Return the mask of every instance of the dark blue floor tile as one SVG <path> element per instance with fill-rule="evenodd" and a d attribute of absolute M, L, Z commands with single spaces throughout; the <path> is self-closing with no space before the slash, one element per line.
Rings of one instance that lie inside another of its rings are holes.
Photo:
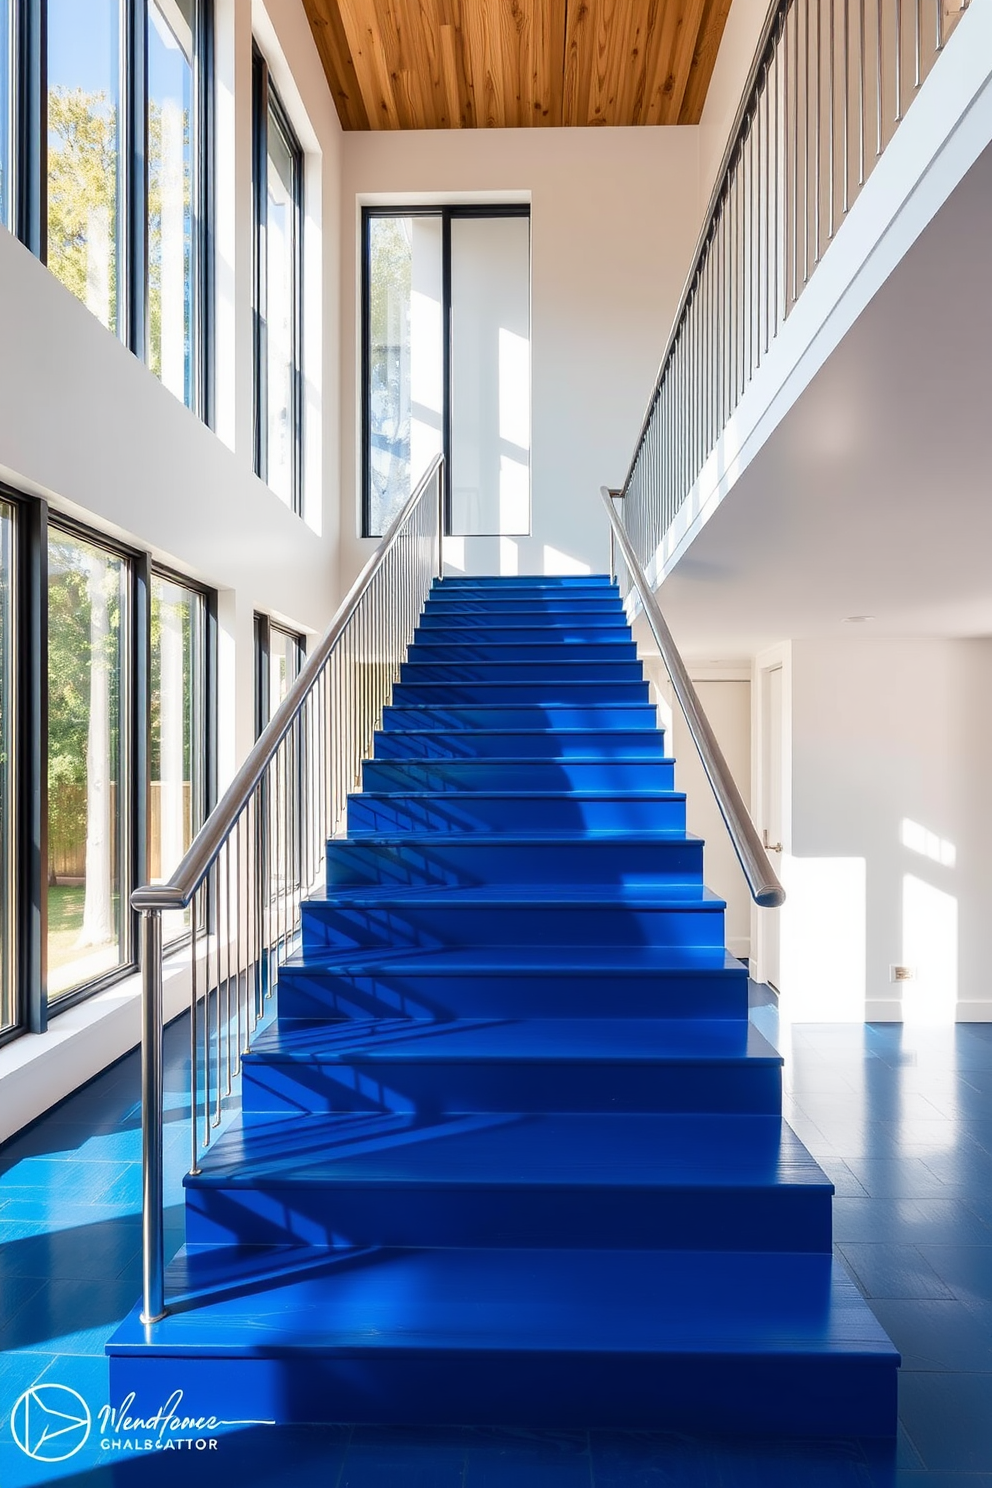
<path fill-rule="evenodd" d="M 905 1300 L 873 1299 L 872 1310 L 902 1354 L 902 1373 L 938 1371 L 992 1372 L 992 1309 L 986 1308 L 984 1315 L 955 1300 Z"/>
<path fill-rule="evenodd" d="M 726 1457 L 733 1458 L 733 1446 L 671 1432 L 630 1431 L 610 1433 L 589 1433 L 594 1488 L 720 1488 L 728 1480 L 725 1475 Z"/>
<path fill-rule="evenodd" d="M 992 1233 L 962 1200 L 950 1199 L 922 1199 L 916 1200 L 839 1198 L 834 1201 L 834 1238 L 837 1243 L 884 1241 L 903 1244 L 908 1236 L 916 1243 L 952 1243 L 982 1245 L 992 1241 Z"/>
<path fill-rule="evenodd" d="M 908 1371 L 900 1381 L 900 1407 L 902 1420 L 926 1467 L 976 1473 L 986 1472 L 992 1460 L 992 1374 L 940 1373 L 932 1374 Z"/>
<path fill-rule="evenodd" d="M 919 1249 L 922 1256 L 958 1299 L 992 1302 L 992 1244 L 981 1246 L 944 1244 L 940 1245 L 921 1245 Z"/>
<path fill-rule="evenodd" d="M 838 1245 L 837 1250 L 868 1298 L 929 1299 L 953 1300 L 954 1293 L 914 1246 L 906 1244 L 845 1242 Z"/>

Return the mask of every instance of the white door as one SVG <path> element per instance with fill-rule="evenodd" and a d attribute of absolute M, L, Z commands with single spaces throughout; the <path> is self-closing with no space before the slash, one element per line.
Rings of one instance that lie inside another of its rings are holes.
<path fill-rule="evenodd" d="M 761 805 L 761 819 L 758 824 L 773 868 L 777 873 L 781 872 L 783 805 L 782 735 L 783 727 L 782 702 L 782 667 L 778 666 L 764 672 L 762 694 L 761 788 L 759 794 Z M 762 979 L 778 990 L 780 983 L 780 909 L 759 909 L 757 913 L 760 954 L 759 973 Z"/>

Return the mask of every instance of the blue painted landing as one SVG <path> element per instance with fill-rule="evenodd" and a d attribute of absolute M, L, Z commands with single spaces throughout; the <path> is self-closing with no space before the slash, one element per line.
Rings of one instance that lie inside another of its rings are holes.
<path fill-rule="evenodd" d="M 189 1409 L 284 1421 L 640 1427 L 885 1436 L 895 1431 L 897 1355 L 855 1288 L 831 1261 L 833 1184 L 781 1117 L 781 1060 L 748 1024 L 745 970 L 725 954 L 724 903 L 703 888 L 701 844 L 685 834 L 685 814 L 614 585 L 593 580 L 461 579 L 436 583 L 348 817 L 348 840 L 328 844 L 327 895 L 304 906 L 301 951 L 281 972 L 278 1021 L 259 1038 L 246 1064 L 242 1112 L 186 1180 L 186 1242 L 169 1275 L 175 1310 L 147 1333 L 133 1312 L 110 1342 L 112 1394 L 149 1399 L 181 1383 Z"/>

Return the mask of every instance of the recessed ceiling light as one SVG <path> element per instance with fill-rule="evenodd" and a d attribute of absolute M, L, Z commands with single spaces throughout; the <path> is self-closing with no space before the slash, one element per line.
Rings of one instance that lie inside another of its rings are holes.
<path fill-rule="evenodd" d="M 873 620 L 875 617 L 871 615 L 852 615 L 845 618 L 843 623 L 854 624 L 858 624 Z"/>

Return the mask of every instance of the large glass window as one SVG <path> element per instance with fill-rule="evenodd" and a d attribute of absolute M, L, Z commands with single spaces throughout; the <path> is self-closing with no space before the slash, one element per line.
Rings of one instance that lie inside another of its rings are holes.
<path fill-rule="evenodd" d="M 443 258 L 443 227 L 441 215 L 373 216 L 368 221 L 368 283 L 367 408 L 368 430 L 368 532 L 380 535 L 403 506 L 432 457 L 441 451 L 444 407 Z"/>
<path fill-rule="evenodd" d="M 117 968 L 129 959 L 126 891 L 128 884 L 126 762 L 126 695 L 128 566 L 122 557 L 97 544 L 53 526 L 48 547 L 48 778 L 47 953 L 49 1002 Z"/>
<path fill-rule="evenodd" d="M 0 501 L 0 1033 L 18 1022 L 14 978 L 14 929 L 16 916 L 14 846 L 14 815 L 16 796 L 13 777 L 14 699 L 13 593 L 14 563 L 13 543 L 14 535 L 13 510 L 8 503 Z"/>
<path fill-rule="evenodd" d="M 120 186 L 120 0 L 47 0 L 48 61 L 48 191 L 47 248 L 49 268 L 109 329 L 117 331 L 118 297 Z"/>
<path fill-rule="evenodd" d="M 254 73 L 254 172 L 256 284 L 256 471 L 280 498 L 299 511 L 301 503 L 302 392 L 301 387 L 301 265 L 302 151 L 279 99 L 270 85 L 265 62 L 256 51 Z"/>
<path fill-rule="evenodd" d="M 164 882 L 177 867 L 204 819 L 206 791 L 206 611 L 203 593 L 170 577 L 154 574 L 151 587 L 151 719 L 150 764 L 151 782 L 148 831 L 149 869 L 152 882 Z M 163 916 L 163 932 L 167 941 L 181 935 L 189 923 L 188 911 Z"/>
<path fill-rule="evenodd" d="M 193 141 L 195 0 L 148 0 L 147 21 L 148 110 L 148 240 L 149 366 L 186 405 L 192 406 L 194 394 L 193 359 L 194 266 Z"/>
<path fill-rule="evenodd" d="M 11 184 L 12 96 L 12 52 L 11 41 L 12 7 L 11 0 L 0 0 L 0 225 L 10 227 L 12 219 L 10 188 Z"/>
<path fill-rule="evenodd" d="M 514 536 L 528 533 L 530 525 L 530 213 L 525 206 L 475 208 L 465 206 L 400 212 L 371 207 L 364 212 L 363 323 L 364 536 L 380 536 L 401 509 L 434 456 L 443 450 L 446 459 L 447 521 L 453 535 Z"/>

